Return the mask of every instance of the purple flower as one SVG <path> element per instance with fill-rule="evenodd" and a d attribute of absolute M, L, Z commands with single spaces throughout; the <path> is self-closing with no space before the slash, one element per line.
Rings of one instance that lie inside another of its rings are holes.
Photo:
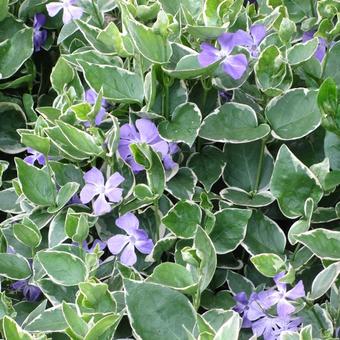
<path fill-rule="evenodd" d="M 108 105 L 107 101 L 104 99 L 102 99 L 101 106 L 101 107 L 95 118 L 95 124 L 96 126 L 100 125 L 106 114 L 106 109 Z M 91 89 L 87 89 L 85 93 L 85 98 L 88 103 L 92 105 L 94 105 L 96 102 L 98 96 L 96 92 Z"/>
<path fill-rule="evenodd" d="M 262 335 L 264 340 L 279 340 L 280 336 L 283 331 L 297 331 L 302 323 L 302 319 L 297 317 L 292 318 L 290 317 L 272 317 L 266 316 L 256 321 L 252 325 L 252 329 L 254 334 L 258 337 Z"/>
<path fill-rule="evenodd" d="M 247 48 L 253 57 L 258 57 L 259 53 L 259 46 L 266 34 L 266 28 L 264 25 L 260 24 L 255 24 L 250 27 L 250 31 L 249 33 L 242 30 L 239 30 L 235 32 L 234 37 L 234 42 L 236 46 L 243 46 L 247 47 Z"/>
<path fill-rule="evenodd" d="M 21 292 L 24 296 L 27 301 L 33 302 L 38 300 L 41 294 L 41 290 L 36 286 L 29 283 L 28 279 L 26 280 L 21 280 L 17 281 L 11 285 L 11 287 L 14 291 Z"/>
<path fill-rule="evenodd" d="M 42 26 L 45 25 L 46 21 L 46 17 L 45 15 L 41 13 L 37 13 L 34 17 L 33 30 L 34 28 L 34 35 L 33 39 L 34 41 L 34 50 L 37 52 L 41 50 L 42 45 L 46 42 L 47 38 L 47 30 L 43 29 L 41 31 Z"/>
<path fill-rule="evenodd" d="M 318 47 L 314 55 L 321 63 L 326 53 L 327 45 L 327 44 L 326 40 L 320 37 L 318 38 L 319 42 Z M 316 32 L 314 31 L 307 31 L 309 32 L 304 32 L 302 38 L 302 42 L 306 42 L 314 38 L 314 36 Z"/>
<path fill-rule="evenodd" d="M 66 24 L 70 23 L 71 21 L 76 19 L 80 19 L 83 13 L 83 12 L 82 8 L 73 5 L 77 4 L 77 0 L 63 0 L 60 2 L 52 2 L 46 5 L 46 6 L 49 16 L 53 17 L 57 15 L 62 9 L 63 11 L 63 23 Z"/>
<path fill-rule="evenodd" d="M 92 169 L 85 173 L 83 177 L 86 183 L 80 193 L 80 199 L 83 204 L 88 204 L 95 196 L 99 196 L 93 201 L 93 206 L 94 214 L 98 216 L 111 212 L 111 207 L 108 202 L 118 203 L 122 199 L 122 195 L 123 189 L 117 187 L 124 181 L 124 178 L 117 172 L 110 176 L 106 183 L 105 183 L 103 174 L 97 168 L 93 167 Z"/>
<path fill-rule="evenodd" d="M 291 301 L 294 301 L 300 298 L 305 296 L 304 286 L 301 280 L 291 290 L 287 291 L 287 285 L 279 281 L 286 273 L 282 272 L 273 277 L 276 284 L 277 290 L 275 293 L 270 296 L 270 303 L 273 305 L 277 304 L 277 314 L 281 317 L 285 317 L 291 314 L 295 311 L 295 307 L 291 303 Z"/>
<path fill-rule="evenodd" d="M 137 262 L 137 257 L 135 252 L 135 248 L 143 254 L 150 254 L 152 250 L 154 245 L 152 240 L 148 238 L 148 235 L 145 230 L 139 229 L 139 221 L 136 216 L 132 213 L 128 213 L 118 218 L 115 222 L 117 226 L 125 231 L 127 235 L 118 234 L 110 238 L 107 243 L 109 250 L 113 255 L 117 255 L 121 252 L 120 260 L 124 265 L 128 266 L 132 266 Z"/>
<path fill-rule="evenodd" d="M 230 75 L 234 79 L 240 79 L 246 71 L 248 64 L 247 57 L 243 54 L 239 54 L 231 55 L 233 48 L 237 45 L 235 39 L 235 33 L 224 33 L 217 39 L 221 49 L 219 50 L 207 43 L 201 43 L 201 51 L 198 56 L 198 60 L 201 66 L 205 67 L 223 58 L 222 65 L 224 72 Z"/>
<path fill-rule="evenodd" d="M 26 151 L 32 155 L 30 155 L 25 157 L 24 160 L 27 163 L 33 165 L 37 160 L 40 165 L 45 165 L 46 163 L 46 157 L 41 153 L 31 148 L 27 148 Z"/>
<path fill-rule="evenodd" d="M 144 119 L 136 119 L 135 125 L 131 124 L 124 124 L 120 129 L 120 140 L 118 150 L 121 157 L 130 165 L 134 172 L 138 172 L 144 170 L 144 167 L 136 163 L 130 149 L 130 144 L 137 143 L 146 143 L 151 146 L 153 150 L 161 154 L 164 166 L 166 170 L 174 168 L 176 164 L 172 159 L 173 154 L 179 151 L 177 144 L 164 141 L 160 136 L 157 127 L 152 121 L 142 118 Z"/>

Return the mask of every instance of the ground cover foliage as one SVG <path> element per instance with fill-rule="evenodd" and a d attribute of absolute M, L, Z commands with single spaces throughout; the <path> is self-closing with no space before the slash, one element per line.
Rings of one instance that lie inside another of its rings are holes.
<path fill-rule="evenodd" d="M 61 0 L 0 0 L 0 206 L 1 216 L 0 243 L 0 329 L 3 339 L 52 339 L 233 340 L 240 339 L 289 340 L 338 339 L 340 327 L 340 297 L 338 276 L 340 272 L 339 186 L 340 182 L 340 29 L 338 0 L 204 0 Z"/>

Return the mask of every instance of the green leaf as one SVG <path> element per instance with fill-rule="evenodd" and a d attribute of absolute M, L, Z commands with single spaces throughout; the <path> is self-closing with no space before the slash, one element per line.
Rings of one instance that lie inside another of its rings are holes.
<path fill-rule="evenodd" d="M 113 334 L 117 327 L 121 319 L 121 315 L 115 314 L 109 314 L 100 319 L 99 321 L 95 323 L 85 336 L 84 340 L 99 340 L 107 337 L 111 337 L 112 339 Z M 110 334 L 106 334 L 108 330 L 110 330 Z"/>
<path fill-rule="evenodd" d="M 66 123 L 62 121 L 56 121 L 57 126 L 58 126 L 64 135 L 70 142 L 70 143 L 80 151 L 90 156 L 94 155 L 98 155 L 102 152 L 102 148 L 97 145 L 95 140 L 92 136 L 85 132 L 72 126 L 72 125 Z"/>
<path fill-rule="evenodd" d="M 202 214 L 201 210 L 198 205 L 190 201 L 179 201 L 175 206 L 171 208 L 167 214 L 162 218 L 162 223 L 178 237 L 186 238 L 190 238 L 194 236 L 197 228 L 201 221 Z"/>
<path fill-rule="evenodd" d="M 9 39 L 5 40 L 0 43 L 0 79 L 5 79 L 10 77 L 19 70 L 19 69 L 28 58 L 32 55 L 33 51 L 33 28 L 24 28 L 12 35 Z M 3 29 L 1 24 L 1 30 Z M 20 47 L 18 50 L 18 45 Z"/>
<path fill-rule="evenodd" d="M 136 47 L 139 52 L 147 59 L 154 63 L 161 64 L 168 62 L 172 54 L 172 49 L 170 44 L 166 37 L 163 36 L 154 32 L 151 28 L 147 27 L 136 21 L 128 18 L 127 28 Z"/>
<path fill-rule="evenodd" d="M 15 158 L 16 166 L 17 166 L 18 178 L 20 182 L 22 190 L 25 196 L 32 202 L 38 205 L 43 206 L 50 206 L 55 204 L 56 188 L 49 174 L 43 169 L 39 169 L 33 166 L 26 163 L 22 160 L 18 158 Z"/>
<path fill-rule="evenodd" d="M 226 340 L 224 339 L 233 340 L 238 340 L 239 338 L 239 334 L 241 326 L 241 321 L 242 321 L 238 313 L 234 312 L 231 318 L 219 329 L 214 338 L 214 340 Z"/>
<path fill-rule="evenodd" d="M 56 306 L 58 307 L 53 307 L 48 309 L 44 311 L 25 326 L 25 330 L 32 332 L 43 332 L 47 333 L 58 332 L 64 332 L 68 326 L 63 315 L 61 306 Z"/>
<path fill-rule="evenodd" d="M 273 158 L 266 148 L 263 145 L 264 141 L 255 141 L 255 142 L 240 144 L 230 144 L 226 145 L 224 150 L 225 158 L 227 164 L 224 170 L 223 177 L 228 186 L 240 188 L 248 192 L 264 189 L 268 186 L 272 174 L 274 162 Z"/>
<path fill-rule="evenodd" d="M 1 275 L 14 280 L 21 280 L 26 279 L 31 276 L 32 272 L 29 264 L 27 260 L 22 256 L 18 254 L 14 254 L 0 253 L 0 275 Z"/>
<path fill-rule="evenodd" d="M 165 186 L 165 175 L 164 170 L 161 159 L 157 153 L 147 144 L 143 143 L 144 144 L 130 144 L 130 148 L 133 155 L 137 163 L 143 166 L 146 171 L 148 184 L 153 193 L 159 196 L 162 196 Z"/>
<path fill-rule="evenodd" d="M 220 149 L 212 145 L 204 146 L 200 152 L 194 153 L 192 155 L 188 160 L 188 166 L 193 170 L 196 175 L 198 179 L 203 185 L 206 191 L 209 192 L 213 184 L 217 182 L 221 175 L 225 166 L 225 161 L 223 153 Z"/>
<path fill-rule="evenodd" d="M 20 106 L 14 103 L 6 102 L 2 102 L 0 105 L 0 119 L 1 123 L 0 128 L 0 151 L 11 154 L 19 153 L 27 149 L 20 142 L 20 137 L 16 130 L 19 129 L 26 128 L 26 117 Z"/>
<path fill-rule="evenodd" d="M 61 187 L 59 191 L 57 196 L 56 201 L 58 208 L 59 209 L 66 205 L 78 190 L 79 188 L 79 184 L 74 182 L 68 182 L 68 183 Z"/>
<path fill-rule="evenodd" d="M 38 227 L 34 222 L 29 219 L 30 218 L 25 217 L 20 224 L 14 224 L 13 227 L 13 232 L 15 237 L 21 242 L 27 246 L 32 248 L 36 248 L 40 243 L 42 239 L 42 236 Z"/>
<path fill-rule="evenodd" d="M 65 320 L 66 321 L 68 325 L 75 334 L 81 338 L 83 338 L 86 334 L 88 330 L 88 327 L 85 321 L 78 315 L 77 310 L 76 308 L 71 305 L 64 302 L 62 304 L 62 309 Z"/>
<path fill-rule="evenodd" d="M 201 122 L 201 113 L 199 109 L 196 104 L 192 103 L 185 103 L 176 107 L 171 117 L 171 121 L 164 121 L 159 124 L 158 129 L 160 134 L 165 140 L 170 141 L 177 142 L 181 142 L 185 143 L 191 147 L 195 141 L 198 134 Z"/>
<path fill-rule="evenodd" d="M 241 143 L 245 143 L 262 138 L 269 134 L 270 130 L 269 126 L 265 124 L 258 125 L 256 113 L 250 106 L 237 103 L 226 103 L 207 116 L 204 120 L 200 129 L 199 136 L 208 140 L 218 142 Z"/>
<path fill-rule="evenodd" d="M 285 250 L 286 242 L 286 238 L 284 233 L 276 223 L 268 217 L 259 211 L 253 211 L 252 215 L 248 223 L 247 231 L 246 236 L 242 243 L 242 245 L 251 255 L 255 255 L 265 253 L 283 254 Z"/>
<path fill-rule="evenodd" d="M 23 340 L 32 340 L 33 338 L 29 333 L 21 329 L 19 325 L 11 318 L 9 316 L 5 316 L 3 319 L 3 327 L 4 335 L 5 339 L 10 340 L 10 339 Z"/>
<path fill-rule="evenodd" d="M 270 186 L 270 189 L 273 195 L 277 198 L 280 209 L 284 215 L 290 218 L 295 218 L 304 214 L 304 205 L 306 200 L 311 197 L 316 205 L 319 202 L 323 194 L 322 188 L 318 180 L 312 172 L 301 162 L 293 154 L 286 145 L 282 145 L 279 151 L 274 168 Z"/>
<path fill-rule="evenodd" d="M 317 91 L 304 89 L 293 89 L 288 91 L 281 96 L 273 99 L 266 108 L 266 116 L 273 129 L 272 133 L 275 138 L 284 140 L 288 140 L 301 138 L 307 135 L 316 129 L 320 125 L 321 119 L 321 114 L 317 104 Z"/>
<path fill-rule="evenodd" d="M 340 273 L 340 262 L 337 262 L 330 265 L 320 272 L 318 274 L 313 281 L 311 289 L 311 293 L 308 296 L 308 298 L 314 300 L 318 299 L 327 293 L 338 277 Z"/>
<path fill-rule="evenodd" d="M 175 176 L 170 179 L 166 184 L 166 190 L 174 196 L 179 199 L 184 200 L 191 200 L 195 192 L 195 187 L 197 182 L 197 178 L 194 172 L 190 168 L 184 167 L 179 169 Z"/>
<path fill-rule="evenodd" d="M 318 38 L 314 38 L 304 43 L 300 43 L 296 44 L 287 51 L 288 63 L 291 65 L 296 65 L 306 61 L 313 57 L 318 47 L 319 43 L 319 42 Z"/>
<path fill-rule="evenodd" d="M 187 294 L 192 294 L 196 291 L 197 287 L 197 283 L 195 283 L 191 274 L 184 266 L 175 263 L 168 262 L 159 264 L 154 270 L 152 274 L 148 277 L 147 282 L 156 283 L 166 286 Z"/>
<path fill-rule="evenodd" d="M 216 249 L 217 254 L 225 254 L 230 252 L 237 248 L 237 247 L 243 240 L 246 234 L 248 220 L 249 220 L 253 211 L 245 209 L 227 208 L 220 211 L 215 214 L 216 218 L 215 226 L 210 234 L 210 237 Z"/>
<path fill-rule="evenodd" d="M 221 24 L 221 21 L 218 15 L 218 9 L 219 5 L 224 1 L 220 0 L 208 0 L 204 2 L 203 12 L 203 16 L 204 22 L 206 26 L 217 26 Z"/>
<path fill-rule="evenodd" d="M 54 89 L 59 95 L 63 94 L 65 86 L 72 82 L 73 78 L 74 80 L 75 73 L 73 69 L 63 57 L 59 58 L 57 62 L 53 68 L 50 77 L 51 83 Z"/>
<path fill-rule="evenodd" d="M 264 254 L 259 254 L 254 256 L 250 259 L 251 261 L 259 272 L 263 275 L 267 277 L 273 277 L 280 272 L 285 268 L 285 263 L 278 255 L 269 253 L 262 253 Z"/>
<path fill-rule="evenodd" d="M 199 226 L 197 229 L 194 240 L 194 248 L 196 249 L 196 253 L 200 260 L 199 269 L 198 267 L 199 282 L 200 292 L 203 292 L 208 286 L 213 278 L 216 270 L 217 262 L 217 258 L 215 249 L 212 241 L 205 231 Z"/>
<path fill-rule="evenodd" d="M 339 136 L 334 133 L 327 131 L 326 134 L 324 142 L 324 146 L 325 156 L 329 159 L 332 170 L 340 170 L 340 136 Z"/>
<path fill-rule="evenodd" d="M 241 189 L 233 187 L 228 187 L 230 188 L 223 189 L 220 193 L 222 198 L 231 202 L 236 205 L 250 207 L 262 207 L 267 206 L 276 201 L 272 194 L 268 191 L 260 192 L 255 194 L 252 192 L 249 193 Z"/>
<path fill-rule="evenodd" d="M 324 68 L 323 78 L 332 77 L 336 83 L 339 88 L 340 86 L 340 71 L 338 67 L 337 67 L 340 55 L 340 42 L 338 42 L 327 52 L 326 57 Z"/>
<path fill-rule="evenodd" d="M 186 339 L 186 330 L 192 331 L 196 323 L 196 313 L 189 301 L 184 295 L 169 288 L 157 284 L 128 280 L 124 280 L 126 302 L 128 310 L 128 315 L 131 326 L 134 331 L 141 339 L 156 340 L 162 339 L 163 340 Z"/>
<path fill-rule="evenodd" d="M 50 150 L 50 142 L 48 138 L 44 137 L 40 137 L 40 136 L 29 133 L 20 133 L 21 137 L 21 142 L 25 145 L 47 156 Z"/>
<path fill-rule="evenodd" d="M 336 260 L 340 260 L 340 232 L 320 228 L 297 235 L 294 236 L 298 241 L 307 247 L 317 256 L 323 259 Z"/>
<path fill-rule="evenodd" d="M 84 262 L 78 257 L 72 254 L 62 251 L 47 250 L 49 251 L 42 251 L 37 254 L 38 259 L 46 272 L 52 280 L 59 284 L 66 286 L 71 286 L 76 285 L 86 280 L 87 275 L 87 271 Z M 67 271 L 67 275 L 65 275 L 65 271 Z"/>
<path fill-rule="evenodd" d="M 114 66 L 108 65 L 99 65 L 86 62 L 81 60 L 77 60 L 84 73 L 84 77 L 88 83 L 98 94 L 102 87 L 103 91 L 103 96 L 108 99 L 118 102 L 133 103 L 142 103 L 144 96 L 143 81 L 139 74 Z"/>

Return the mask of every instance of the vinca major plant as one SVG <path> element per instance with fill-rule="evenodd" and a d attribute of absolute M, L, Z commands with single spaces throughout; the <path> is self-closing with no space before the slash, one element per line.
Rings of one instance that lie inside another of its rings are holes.
<path fill-rule="evenodd" d="M 6 340 L 99 340 L 124 339 L 157 340 L 336 340 L 340 335 L 340 0 L 0 0 L 0 338 Z"/>

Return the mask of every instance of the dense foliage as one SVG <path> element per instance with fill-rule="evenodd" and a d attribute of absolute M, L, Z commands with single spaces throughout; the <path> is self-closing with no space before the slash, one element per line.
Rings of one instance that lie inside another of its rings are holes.
<path fill-rule="evenodd" d="M 54 339 L 231 340 L 243 339 L 288 340 L 337 339 L 340 332 L 340 294 L 339 290 L 340 256 L 340 43 L 339 0 L 73 0 L 0 0 L 0 202 L 1 218 L 0 241 L 0 330 L 4 340 Z"/>

